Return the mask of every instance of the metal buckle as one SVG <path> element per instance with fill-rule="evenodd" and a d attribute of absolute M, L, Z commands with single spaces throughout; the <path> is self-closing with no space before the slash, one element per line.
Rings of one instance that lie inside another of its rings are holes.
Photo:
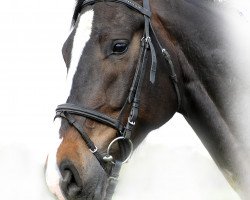
<path fill-rule="evenodd" d="M 149 36 L 145 37 L 142 37 L 141 39 L 141 43 L 143 47 L 145 45 L 145 43 L 148 49 L 149 44 L 151 41 L 151 37 Z"/>
<path fill-rule="evenodd" d="M 145 42 L 148 43 L 151 41 L 151 37 L 149 36 L 148 35 L 145 39 Z"/>
<path fill-rule="evenodd" d="M 141 47 L 144 47 L 145 43 L 145 39 L 144 35 L 141 39 Z"/>
<path fill-rule="evenodd" d="M 141 39 L 141 42 L 150 42 L 151 41 L 151 37 L 149 36 L 145 37 L 144 35 Z"/>
<path fill-rule="evenodd" d="M 90 149 L 89 149 L 92 154 L 93 152 L 93 154 L 97 152 L 98 151 L 98 147 L 97 149 L 96 145 L 94 150 Z"/>
<path fill-rule="evenodd" d="M 168 52 L 164 47 L 162 50 L 163 57 L 164 55 L 165 57 L 168 61 L 172 59 L 171 58 Z"/>
<path fill-rule="evenodd" d="M 119 179 L 115 177 L 110 176 L 108 179 L 108 181 L 116 181 L 116 183 Z"/>
<path fill-rule="evenodd" d="M 133 126 L 137 123 L 135 121 L 131 121 L 129 117 L 128 119 L 128 123 L 132 125 Z"/>
<path fill-rule="evenodd" d="M 152 37 L 148 36 L 145 38 L 145 44 L 147 49 L 149 49 L 150 48 L 151 38 Z"/>
<path fill-rule="evenodd" d="M 118 141 L 121 140 L 127 140 L 129 142 L 130 148 L 130 152 L 127 158 L 123 161 L 122 160 L 122 164 L 127 163 L 131 157 L 133 153 L 134 148 L 133 145 L 132 141 L 129 139 L 124 138 L 126 137 L 120 136 L 122 137 L 118 137 L 113 140 L 109 145 L 107 151 L 107 155 L 103 157 L 103 159 L 108 161 L 112 163 L 113 164 L 115 164 L 114 160 L 113 162 L 113 158 L 110 154 L 110 151 L 113 144 Z M 111 159 L 108 159 L 109 158 Z"/>

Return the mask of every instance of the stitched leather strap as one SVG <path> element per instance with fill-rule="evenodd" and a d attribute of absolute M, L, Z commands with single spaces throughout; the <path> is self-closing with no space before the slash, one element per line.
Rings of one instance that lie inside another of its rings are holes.
<path fill-rule="evenodd" d="M 144 42 L 142 39 L 141 44 L 141 46 L 139 56 L 138 62 L 136 70 L 133 81 L 132 86 L 131 86 L 129 95 L 128 100 L 129 104 L 130 102 L 131 104 L 134 99 L 137 87 L 141 73 L 143 57 L 144 53 Z"/>
<path fill-rule="evenodd" d="M 85 0 L 82 5 L 82 7 L 84 7 L 88 5 L 92 5 L 99 2 L 113 2 L 120 3 L 124 4 L 130 8 L 134 9 L 135 10 L 136 10 L 142 14 L 147 16 L 150 17 L 151 17 L 151 13 L 149 9 L 147 9 L 144 7 L 143 7 L 137 3 L 131 0 Z"/>
<path fill-rule="evenodd" d="M 118 179 L 120 171 L 122 166 L 122 162 L 117 161 L 113 167 L 111 173 L 110 177 L 108 179 L 108 186 L 106 191 L 106 195 L 104 200 L 110 200 L 112 197 L 115 191 L 116 186 L 118 182 Z"/>
<path fill-rule="evenodd" d="M 140 69 L 138 74 L 139 75 L 135 74 L 135 84 L 132 86 L 134 87 L 132 91 L 136 91 L 135 92 L 133 97 L 131 97 L 132 105 L 128 121 L 124 130 L 123 136 L 128 139 L 130 138 L 137 119 L 139 113 L 140 103 L 140 97 L 142 89 L 143 82 L 146 69 L 147 59 L 147 57 L 149 49 L 149 45 L 144 36 L 144 38 L 142 41 L 142 50 L 141 52 L 142 56 L 140 56 L 141 61 L 140 62 Z"/>
<path fill-rule="evenodd" d="M 157 61 L 155 49 L 150 36 L 150 27 L 151 21 L 149 16 L 144 15 L 145 21 L 145 36 L 150 48 L 151 58 L 151 63 L 150 78 L 150 82 L 153 83 L 155 82 L 156 70 L 157 65 Z M 149 0 L 143 0 L 143 6 L 146 10 L 150 10 L 150 7 Z"/>
<path fill-rule="evenodd" d="M 107 125 L 113 128 L 114 128 L 120 132 L 124 131 L 123 130 L 123 126 L 119 121 L 108 116 L 102 113 L 98 112 L 94 110 L 88 109 L 78 106 L 77 106 L 73 104 L 68 103 L 60 105 L 56 108 L 56 112 L 60 113 L 61 112 L 65 112 L 65 111 L 71 114 L 73 114 L 84 117 L 89 118 Z"/>
<path fill-rule="evenodd" d="M 156 35 L 156 34 L 152 25 L 152 23 L 150 23 L 150 27 L 152 34 L 153 37 L 159 47 L 166 62 L 169 64 L 170 68 L 170 78 L 171 78 L 176 92 L 178 104 L 177 111 L 180 111 L 181 107 L 181 94 L 178 82 L 178 78 L 176 72 L 175 73 L 175 68 L 170 55 L 168 51 L 164 48 L 162 46 Z"/>
<path fill-rule="evenodd" d="M 66 119 L 71 126 L 72 126 L 78 131 L 85 142 L 87 146 L 91 152 L 91 154 L 92 152 L 104 170 L 108 173 L 107 170 L 107 163 L 104 162 L 103 157 L 99 152 L 97 148 L 90 138 L 89 138 L 88 134 L 84 131 L 81 125 L 82 124 L 79 124 L 77 120 L 67 112 L 61 112 L 61 113 L 56 115 L 56 117 L 60 117 Z"/>

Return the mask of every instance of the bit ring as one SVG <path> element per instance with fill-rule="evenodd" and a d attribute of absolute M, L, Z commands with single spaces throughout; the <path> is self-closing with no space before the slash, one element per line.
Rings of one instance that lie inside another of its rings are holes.
<path fill-rule="evenodd" d="M 110 154 L 111 147 L 115 144 L 114 143 L 120 140 L 127 140 L 129 144 L 130 148 L 130 152 L 126 159 L 123 161 L 122 160 L 122 164 L 127 163 L 130 159 L 133 153 L 134 148 L 133 145 L 132 141 L 130 139 L 126 139 L 126 138 L 122 136 L 120 137 L 115 138 L 113 141 L 112 140 L 107 149 L 107 153 L 106 157 L 112 156 Z M 112 161 L 112 164 L 116 164 L 115 163 L 112 159 L 111 163 Z"/>

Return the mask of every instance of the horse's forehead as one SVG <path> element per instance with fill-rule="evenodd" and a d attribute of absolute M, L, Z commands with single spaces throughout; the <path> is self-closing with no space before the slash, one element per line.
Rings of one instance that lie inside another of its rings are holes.
<path fill-rule="evenodd" d="M 74 76 L 77 70 L 80 59 L 88 41 L 89 41 L 91 34 L 94 15 L 94 11 L 92 10 L 88 10 L 80 16 L 74 28 L 74 34 L 71 34 L 72 48 L 71 47 L 70 58 L 70 63 L 67 76 L 66 93 L 66 98 L 70 93 L 70 92 L 72 85 Z"/>
<path fill-rule="evenodd" d="M 118 3 L 113 2 L 109 2 L 105 4 L 96 4 L 93 8 L 95 14 L 93 27 L 96 29 L 94 30 L 111 28 L 111 30 L 118 29 L 118 30 L 131 29 L 136 25 L 142 15 L 136 11 L 132 10 L 125 5 Z"/>
<path fill-rule="evenodd" d="M 131 39 L 131 34 L 138 26 L 137 17 L 141 15 L 125 6 L 118 3 L 113 3 L 111 4 L 96 4 L 92 7 L 84 8 L 79 15 L 77 20 L 70 35 L 68 40 L 66 42 L 66 46 L 69 47 L 65 53 L 69 61 L 67 78 L 66 91 L 65 98 L 69 97 L 73 85 L 73 81 L 78 68 L 84 65 L 80 65 L 81 58 L 86 52 L 89 53 L 91 49 L 86 50 L 88 43 L 93 41 L 98 42 L 94 39 L 99 38 L 104 35 L 108 38 L 114 38 Z M 87 62 L 87 60 L 84 61 Z"/>

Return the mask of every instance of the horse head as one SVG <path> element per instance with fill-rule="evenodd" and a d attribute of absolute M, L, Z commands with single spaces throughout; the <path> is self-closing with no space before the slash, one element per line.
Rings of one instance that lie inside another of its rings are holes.
<path fill-rule="evenodd" d="M 177 110 L 179 94 L 176 90 L 177 88 L 176 76 L 172 61 L 168 52 L 160 45 L 164 35 L 156 36 L 153 27 L 156 21 L 147 1 L 95 1 L 91 0 L 85 1 L 79 0 L 74 13 L 72 30 L 63 47 L 63 56 L 67 67 L 68 97 L 65 104 L 58 107 L 56 117 L 62 118 L 59 134 L 61 139 L 54 152 L 48 156 L 46 176 L 47 182 L 51 190 L 60 199 L 107 199 L 112 195 L 108 191 L 112 181 L 119 172 L 120 164 L 130 157 L 133 147 L 137 147 L 150 131 L 160 126 L 170 119 Z"/>

